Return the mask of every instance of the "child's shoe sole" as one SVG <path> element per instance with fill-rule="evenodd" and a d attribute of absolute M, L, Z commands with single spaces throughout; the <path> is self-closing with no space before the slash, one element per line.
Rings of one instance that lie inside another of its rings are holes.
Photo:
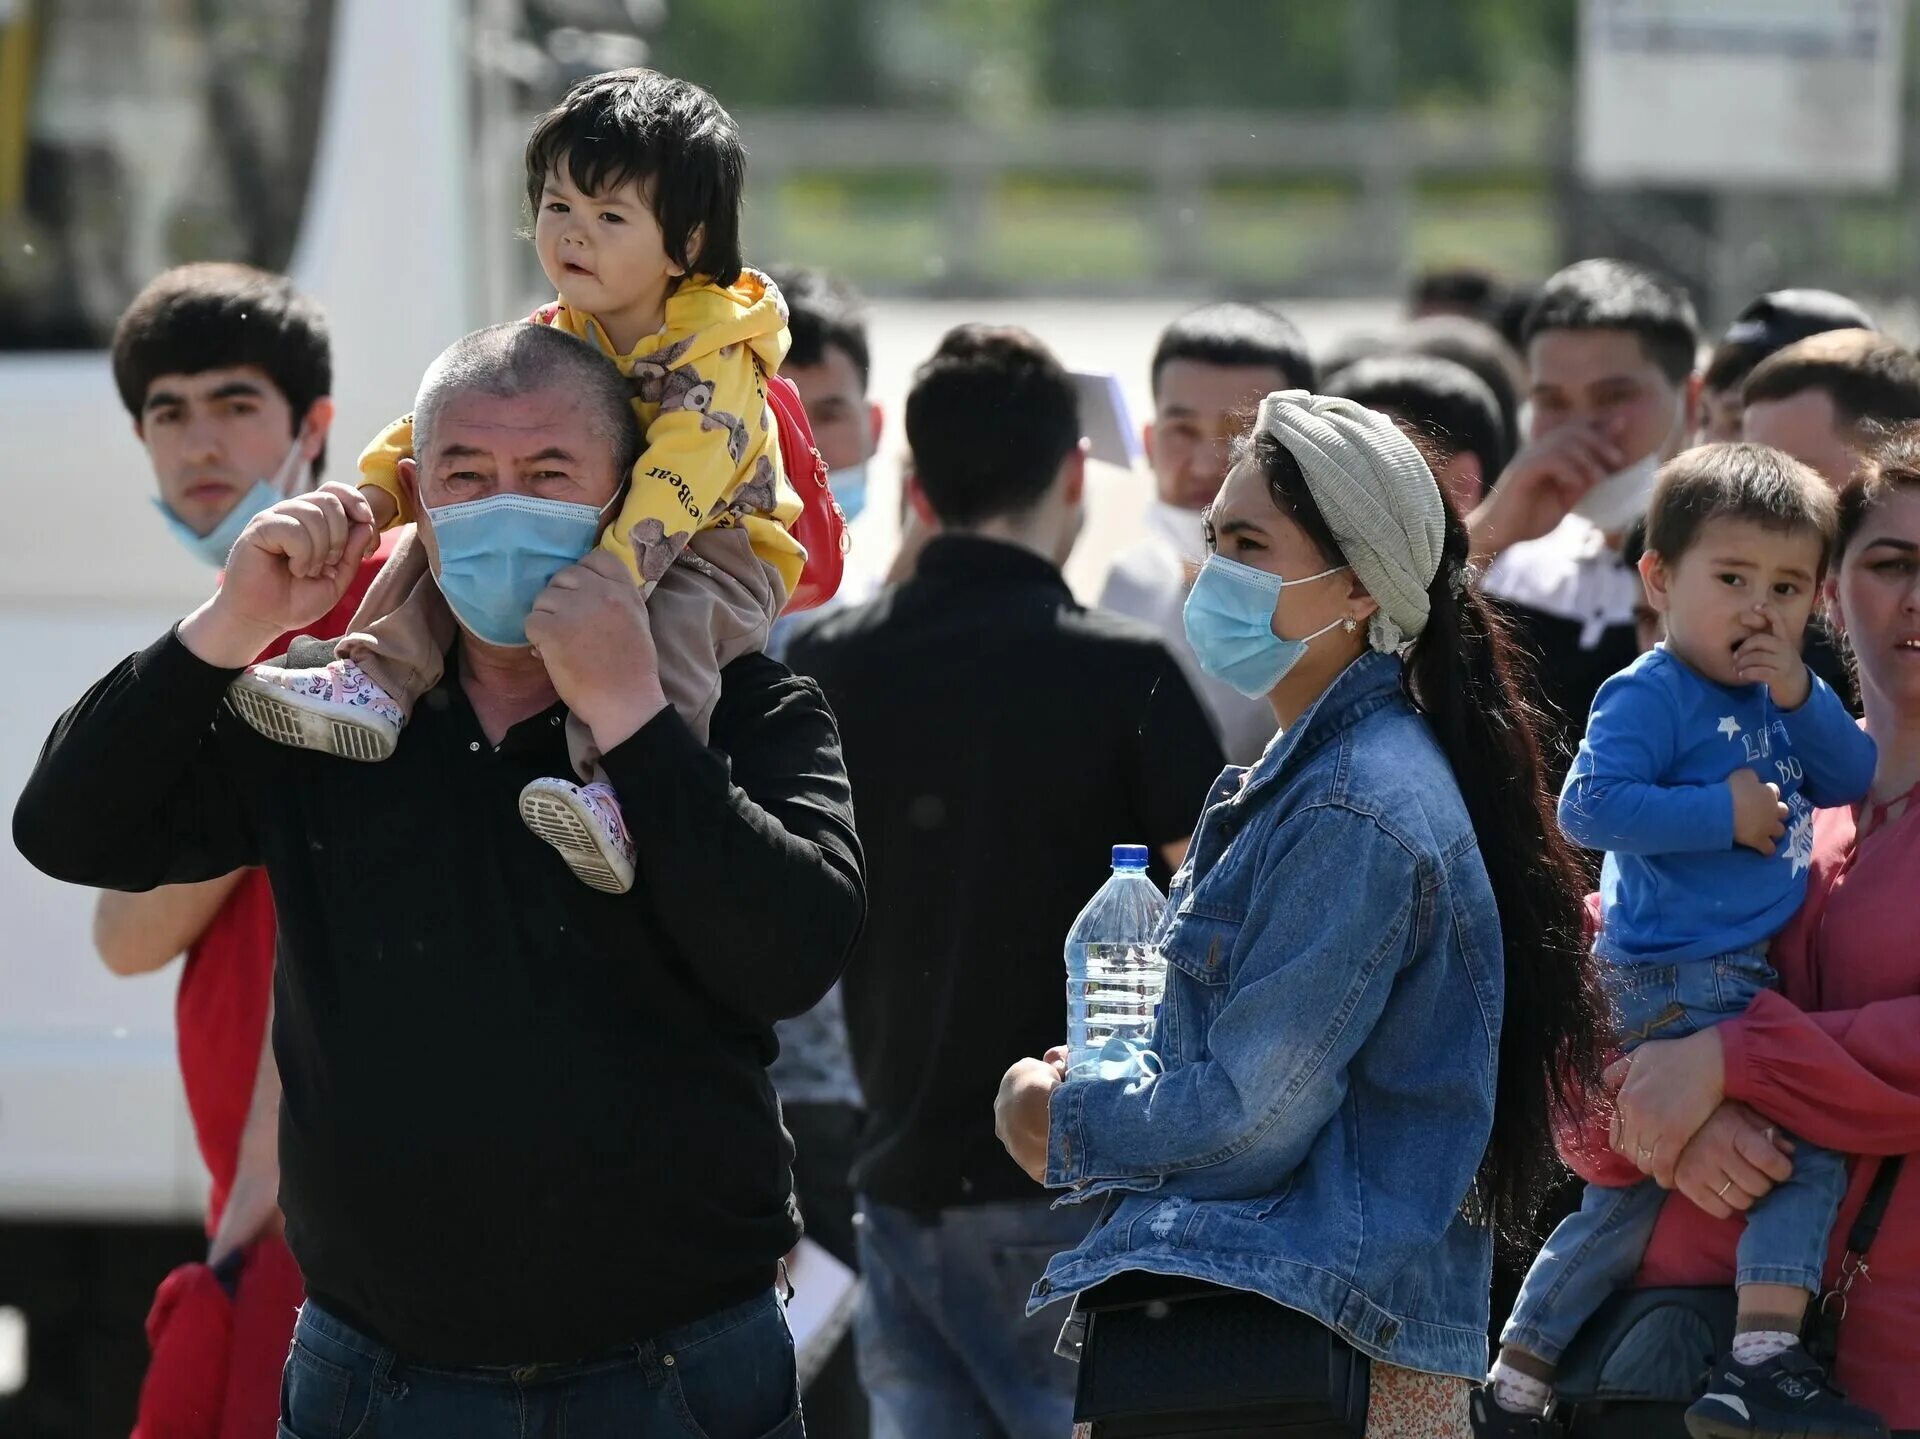
<path fill-rule="evenodd" d="M 376 762 L 390 758 L 397 744 L 397 731 L 373 718 L 353 719 L 339 705 L 302 696 L 268 684 L 257 682 L 244 674 L 230 685 L 227 696 L 235 711 L 249 725 L 268 738 L 285 745 L 328 753 L 350 760 Z"/>
<path fill-rule="evenodd" d="M 593 889 L 610 894 L 624 894 L 631 890 L 634 880 L 634 864 L 608 845 L 600 829 L 566 783 L 535 781 L 522 790 L 518 805 L 523 821 L 534 834 L 554 847 L 577 878 Z"/>

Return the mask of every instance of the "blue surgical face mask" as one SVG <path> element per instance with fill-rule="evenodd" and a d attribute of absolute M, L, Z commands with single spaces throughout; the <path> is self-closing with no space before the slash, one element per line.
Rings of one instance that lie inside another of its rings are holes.
<path fill-rule="evenodd" d="M 1182 612 L 1187 636 L 1203 671 L 1252 699 L 1268 695 L 1305 652 L 1310 642 L 1344 622 L 1338 619 L 1303 639 L 1284 639 L 1272 631 L 1278 597 L 1286 586 L 1311 583 L 1344 571 L 1342 565 L 1292 581 L 1214 553 L 1203 563 Z"/>
<path fill-rule="evenodd" d="M 458 622 L 478 639 L 499 646 L 527 646 L 525 623 L 535 600 L 559 571 L 580 561 L 594 546 L 606 509 L 504 492 L 484 499 L 427 509 L 440 562 L 435 578 Z"/>
<path fill-rule="evenodd" d="M 868 461 L 864 460 L 856 465 L 828 471 L 829 487 L 849 523 L 857 519 L 866 506 L 868 491 Z"/>
<path fill-rule="evenodd" d="M 252 518 L 281 500 L 310 488 L 310 467 L 300 456 L 301 440 L 297 438 L 272 478 L 256 480 L 249 490 L 238 499 L 226 515 L 205 535 L 199 535 L 160 498 L 155 496 L 153 502 L 171 533 L 188 552 L 215 569 L 224 567 L 233 546 Z"/>

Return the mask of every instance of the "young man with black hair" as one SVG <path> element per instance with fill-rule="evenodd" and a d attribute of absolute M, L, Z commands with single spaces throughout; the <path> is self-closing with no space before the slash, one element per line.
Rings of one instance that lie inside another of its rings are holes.
<path fill-rule="evenodd" d="M 1529 438 L 1469 520 L 1476 562 L 1487 565 L 1482 583 L 1515 620 L 1517 638 L 1534 659 L 1539 692 L 1552 712 L 1548 764 L 1555 783 L 1563 773 L 1599 685 L 1638 654 L 1633 615 L 1641 596 L 1637 575 L 1621 560 L 1621 543 L 1648 506 L 1658 465 L 1680 449 L 1692 434 L 1699 382 L 1693 371 L 1698 329 L 1692 302 L 1676 283 L 1641 267 L 1607 258 L 1571 265 L 1546 281 L 1525 325 L 1531 413 Z"/>
<path fill-rule="evenodd" d="M 1280 314 L 1248 303 L 1219 303 L 1183 314 L 1160 334 L 1150 370 L 1155 414 L 1143 431 L 1144 446 L 1154 474 L 1156 492 L 1148 517 L 1151 534 L 1115 557 L 1100 598 L 1101 606 L 1153 626 L 1173 653 L 1212 716 L 1227 757 L 1235 763 L 1252 763 L 1274 733 L 1273 715 L 1264 700 L 1253 701 L 1201 672 L 1185 634 L 1182 607 L 1205 554 L 1203 510 L 1212 502 L 1229 470 L 1231 443 L 1245 429 L 1262 397 L 1279 389 L 1313 389 L 1317 373 L 1300 332 Z"/>
<path fill-rule="evenodd" d="M 208 1266 L 191 1266 L 170 1277 L 149 1327 L 154 1354 L 140 1409 L 140 1435 L 184 1433 L 188 1407 L 228 1422 L 231 1432 L 268 1432 L 277 1412 L 278 1382 L 301 1292 L 299 1273 L 279 1234 L 277 1136 L 280 1083 L 266 1043 L 277 919 L 263 872 L 244 868 L 215 879 L 133 893 L 102 891 L 96 905 L 93 938 L 106 966 L 120 976 L 154 972 L 185 951 L 176 1004 L 176 1031 L 186 1100 L 210 1180 Z M 326 317 L 284 277 L 236 264 L 202 263 L 166 271 L 145 288 L 119 320 L 110 351 L 114 382 L 155 475 L 161 519 L 189 552 L 216 569 L 256 513 L 318 482 L 333 416 L 331 355 Z M 366 560 L 342 602 L 313 628 L 321 635 L 340 634 L 382 560 Z M 211 1352 L 195 1329 L 203 1320 L 236 1336 L 232 1355 Z"/>
<path fill-rule="evenodd" d="M 882 407 L 869 397 L 871 359 L 866 324 L 858 296 L 838 277 L 818 268 L 786 267 L 773 270 L 772 277 L 787 302 L 791 343 L 783 371 L 800 392 L 819 450 L 829 466 L 831 487 L 850 523 L 857 521 L 867 505 L 866 465 L 878 447 L 883 427 Z"/>
<path fill-rule="evenodd" d="M 329 336 L 323 313 L 283 277 L 237 264 L 201 263 L 165 271 L 136 297 L 117 325 L 110 352 L 115 385 L 159 482 L 158 508 L 169 528 L 189 552 L 217 568 L 248 519 L 277 500 L 317 483 L 325 463 L 326 438 L 334 414 Z"/>
<path fill-rule="evenodd" d="M 1173 656 L 1150 628 L 1076 604 L 1059 571 L 1080 528 L 1084 463 L 1075 387 L 1057 359 L 1024 330 L 961 326 L 919 370 L 906 403 L 911 502 L 939 523 L 914 574 L 867 604 L 827 614 L 793 642 L 792 665 L 818 678 L 839 721 L 869 862 L 869 919 L 843 979 L 854 1058 L 870 1113 L 855 1169 L 865 1293 L 855 1323 L 878 1439 L 1056 1439 L 1069 1431 L 1074 1367 L 1052 1354 L 1058 1322 L 1023 1317 L 1026 1292 L 1045 1257 L 1081 1239 L 1090 1216 L 1061 1209 L 1009 1159 L 993 1132 L 993 1102 L 1008 1053 L 1038 1053 L 1060 1043 L 1066 1021 L 1061 948 L 1075 915 L 1106 878 L 1111 844 L 1132 840 L 1154 845 L 1161 881 L 1183 854 L 1198 802 L 1222 761 L 1208 721 Z"/>
<path fill-rule="evenodd" d="M 884 429 L 883 408 L 870 394 L 870 348 L 861 299 L 842 279 L 818 268 L 784 267 L 771 272 L 787 303 L 792 344 L 781 373 L 793 381 L 805 406 L 819 452 L 829 467 L 831 489 L 847 518 L 850 541 L 840 588 L 821 610 L 870 599 L 883 584 L 907 574 L 926 534 L 901 501 L 902 539 L 892 557 L 873 549 L 861 518 L 869 506 L 869 467 Z M 792 633 L 818 612 L 786 617 L 776 625 L 770 651 L 779 656 Z"/>
<path fill-rule="evenodd" d="M 1389 416 L 1415 441 L 1449 501 L 1462 516 L 1471 512 L 1508 461 L 1498 401 L 1484 382 L 1464 366 L 1430 355 L 1386 355 L 1357 362 L 1325 381 L 1324 393 L 1343 396 Z"/>
<path fill-rule="evenodd" d="M 1772 354 L 1810 336 L 1834 330 L 1874 328 L 1870 317 L 1855 302 L 1834 292 L 1815 289 L 1794 289 L 1769 292 L 1756 298 L 1740 312 L 1712 354 L 1704 371 L 1695 443 L 1730 442 L 1742 439 L 1742 385 L 1752 371 Z"/>

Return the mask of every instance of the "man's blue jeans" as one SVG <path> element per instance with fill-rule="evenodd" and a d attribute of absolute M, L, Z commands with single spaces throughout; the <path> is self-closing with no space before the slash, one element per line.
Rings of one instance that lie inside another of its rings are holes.
<path fill-rule="evenodd" d="M 444 1369 L 413 1365 L 308 1301 L 302 1308 L 283 1378 L 279 1439 L 446 1439 L 713 1439 L 804 1439 L 791 1340 L 783 1310 L 772 1292 L 594 1362 L 509 1368 Z"/>
<path fill-rule="evenodd" d="M 1621 1189 L 1587 1185 L 1581 1208 L 1558 1225 L 1530 1269 L 1501 1341 L 1549 1362 L 1557 1362 L 1587 1320 L 1613 1291 L 1630 1283 L 1641 1262 L 1666 1195 L 1651 1178 Z M 1754 997 L 1778 982 L 1762 948 L 1672 965 L 1622 966 L 1605 975 L 1620 1043 L 1630 1052 L 1642 1042 L 1680 1038 L 1743 1013 Z M 1830 1237 L 1846 1182 L 1845 1157 L 1796 1141 L 1792 1175 L 1751 1208 L 1737 1251 L 1736 1284 L 1781 1284 L 1819 1293 Z"/>
<path fill-rule="evenodd" d="M 858 1234 L 864 1286 L 855 1321 L 859 1368 L 871 1400 L 872 1439 L 1063 1439 L 1070 1433 L 1077 1366 L 1053 1353 L 1061 1319 L 1051 1312 L 1032 1318 L 1024 1316 L 1028 1293 L 1052 1256 L 1078 1244 L 1092 1223 L 1091 1205 L 1051 1210 L 1047 1199 L 951 1208 L 924 1216 L 862 1200 Z"/>

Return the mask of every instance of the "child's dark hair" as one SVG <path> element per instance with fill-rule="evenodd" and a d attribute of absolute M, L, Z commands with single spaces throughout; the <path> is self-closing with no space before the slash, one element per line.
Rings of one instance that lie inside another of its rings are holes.
<path fill-rule="evenodd" d="M 1527 314 L 1523 329 L 1524 344 L 1548 330 L 1622 330 L 1636 335 L 1646 356 L 1676 385 L 1685 382 L 1695 367 L 1699 325 L 1693 305 L 1684 289 L 1674 281 L 1638 265 L 1611 259 L 1588 259 L 1564 268 L 1547 281 Z"/>
<path fill-rule="evenodd" d="M 535 124 L 524 153 L 530 211 L 537 217 L 548 177 L 561 167 L 577 190 L 592 197 L 631 181 L 640 184 L 661 229 L 666 254 L 690 274 L 698 273 L 725 287 L 736 282 L 744 266 L 739 235 L 746 153 L 736 123 L 709 93 L 694 84 L 645 69 L 626 69 L 584 78 Z"/>
<path fill-rule="evenodd" d="M 207 262 L 180 266 L 162 273 L 141 291 L 118 321 L 110 349 L 112 372 L 122 403 L 136 422 L 141 419 L 149 387 L 156 377 L 244 366 L 259 368 L 287 401 L 295 434 L 315 401 L 331 394 L 330 338 L 326 319 L 319 306 L 299 292 L 286 277 L 237 263 Z M 316 479 L 324 469 L 324 448 L 311 467 Z"/>
<path fill-rule="evenodd" d="M 932 357 L 919 367 L 905 404 L 904 420 L 914 472 L 932 509 L 944 524 L 958 527 L 1027 512 L 1044 496 L 1080 438 L 1077 390 L 1057 358 L 1029 331 L 971 323 L 949 331 Z"/>
<path fill-rule="evenodd" d="M 1587 963 L 1582 914 L 1585 877 L 1555 818 L 1536 739 L 1545 718 L 1523 697 L 1529 684 L 1503 622 L 1467 577 L 1468 536 L 1461 518 L 1446 508 L 1441 562 L 1429 589 L 1430 618 L 1406 659 L 1403 685 L 1449 761 L 1474 828 L 1500 919 L 1504 955 L 1505 1000 L 1492 1131 L 1471 1198 L 1471 1213 L 1508 1234 L 1525 1234 L 1562 1171 L 1552 1144 L 1552 1114 L 1583 1098 L 1598 1080 L 1601 1028 Z M 1294 458 L 1275 437 L 1261 432 L 1250 447 L 1276 504 L 1301 525 L 1330 565 L 1345 559 Z"/>
<path fill-rule="evenodd" d="M 1671 565 L 1695 543 L 1707 522 L 1719 518 L 1740 518 L 1780 532 L 1806 531 L 1818 537 L 1821 547 L 1819 573 L 1823 575 L 1838 527 L 1836 503 L 1831 487 L 1816 471 L 1770 446 L 1746 443 L 1719 443 L 1688 450 L 1661 467 L 1648 511 L 1644 547 Z"/>

